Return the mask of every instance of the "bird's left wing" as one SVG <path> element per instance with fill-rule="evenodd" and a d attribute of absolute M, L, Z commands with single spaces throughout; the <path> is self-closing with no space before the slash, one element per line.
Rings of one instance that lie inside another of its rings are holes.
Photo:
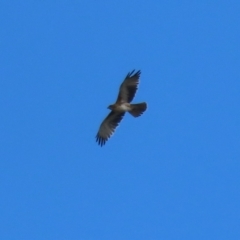
<path fill-rule="evenodd" d="M 125 113 L 126 112 L 117 112 L 111 111 L 101 124 L 98 132 L 96 136 L 96 140 L 100 146 L 103 146 L 106 142 L 111 136 L 114 132 L 116 128 L 119 124 L 123 117 Z"/>
<path fill-rule="evenodd" d="M 139 80 L 141 72 L 139 69 L 136 73 L 134 69 L 133 71 L 128 73 L 126 77 L 122 83 L 120 87 L 118 97 L 116 102 L 123 103 L 121 102 L 125 102 L 130 103 L 133 99 L 138 88 Z"/>

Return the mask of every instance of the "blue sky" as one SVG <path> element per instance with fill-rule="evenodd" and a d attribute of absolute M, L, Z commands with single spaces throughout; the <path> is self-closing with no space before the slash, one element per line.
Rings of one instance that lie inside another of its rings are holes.
<path fill-rule="evenodd" d="M 35 239 L 68 239 L 72 240 L 127 239 L 200 239 L 240 239 L 240 114 L 239 110 L 240 100 L 240 36 L 239 1 L 94 1 L 1 1 L 0 6 L 0 85 L 0 105 L 1 109 L 0 128 L 1 133 L 0 144 L 0 239 Z M 139 118 L 135 119 L 129 115 L 125 117 L 113 136 L 103 148 L 99 147 L 95 141 L 95 136 L 101 122 L 109 112 L 107 106 L 116 100 L 119 86 L 127 73 L 134 69 L 142 71 L 140 86 L 133 102 L 147 101 L 149 109 Z"/>

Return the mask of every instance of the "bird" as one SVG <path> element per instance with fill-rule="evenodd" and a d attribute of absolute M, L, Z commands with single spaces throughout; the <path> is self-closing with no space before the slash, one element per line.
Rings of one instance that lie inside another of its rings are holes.
<path fill-rule="evenodd" d="M 123 118 L 126 112 L 130 113 L 134 117 L 138 117 L 142 115 L 146 111 L 147 107 L 147 103 L 143 102 L 135 104 L 130 104 L 134 97 L 138 88 L 141 71 L 139 70 L 137 71 L 133 70 L 127 74 L 125 78 L 120 86 L 118 95 L 117 99 L 115 103 L 108 106 L 111 111 L 108 115 L 103 121 L 100 126 L 96 136 L 96 142 L 102 147 L 107 141 L 115 131 L 119 124 Z"/>

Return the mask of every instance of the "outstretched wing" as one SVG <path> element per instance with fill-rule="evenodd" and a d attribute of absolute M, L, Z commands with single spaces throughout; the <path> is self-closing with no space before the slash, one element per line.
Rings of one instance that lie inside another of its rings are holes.
<path fill-rule="evenodd" d="M 125 79 L 121 85 L 119 90 L 119 94 L 116 103 L 121 103 L 125 102 L 130 103 L 133 99 L 138 88 L 139 80 L 141 72 L 140 70 L 135 73 L 133 72 L 136 70 L 132 70 L 134 71 L 128 73 Z"/>
<path fill-rule="evenodd" d="M 96 140 L 100 146 L 103 146 L 106 142 L 111 136 L 114 132 L 116 128 L 119 124 L 123 117 L 125 113 L 126 112 L 117 112 L 111 111 L 107 117 L 104 120 L 100 126 L 99 130 L 96 136 Z"/>

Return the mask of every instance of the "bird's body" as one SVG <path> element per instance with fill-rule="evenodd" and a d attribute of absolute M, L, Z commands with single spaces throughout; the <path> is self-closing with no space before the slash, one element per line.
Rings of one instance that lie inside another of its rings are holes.
<path fill-rule="evenodd" d="M 121 103 L 119 104 L 114 104 L 109 106 L 109 110 L 110 109 L 113 111 L 119 112 L 123 111 L 121 112 L 126 112 L 131 110 L 131 105 L 128 103 Z"/>
<path fill-rule="evenodd" d="M 104 120 L 100 126 L 99 130 L 96 137 L 96 140 L 100 146 L 104 145 L 108 139 L 113 133 L 127 111 L 128 112 L 132 115 L 132 116 L 137 117 L 141 115 L 147 108 L 147 104 L 145 102 L 136 104 L 132 104 L 130 103 L 133 99 L 137 90 L 137 87 L 139 83 L 140 71 L 136 71 L 135 75 L 133 70 L 132 72 L 128 73 L 126 77 L 120 87 L 118 96 L 117 101 L 113 104 L 108 106 L 108 107 L 111 111 L 107 117 Z"/>

